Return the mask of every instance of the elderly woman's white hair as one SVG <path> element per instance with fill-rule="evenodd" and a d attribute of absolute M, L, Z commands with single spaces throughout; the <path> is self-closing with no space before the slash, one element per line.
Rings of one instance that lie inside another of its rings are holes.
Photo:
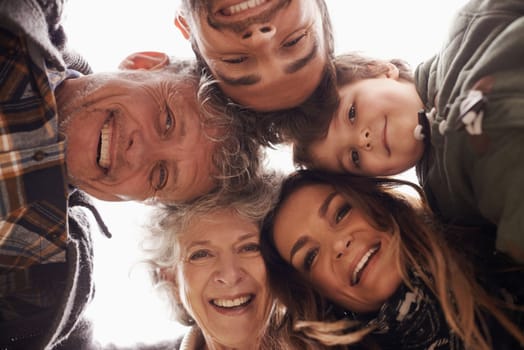
<path fill-rule="evenodd" d="M 171 305 L 174 317 L 181 323 L 185 325 L 192 325 L 193 321 L 184 308 L 174 298 L 174 285 L 165 275 L 165 271 L 180 262 L 180 255 L 178 238 L 186 232 L 189 226 L 203 217 L 218 210 L 229 209 L 252 221 L 260 226 L 265 216 L 273 206 L 276 199 L 281 181 L 281 175 L 274 173 L 266 173 L 251 178 L 250 183 L 240 191 L 223 191 L 210 193 L 192 202 L 179 204 L 159 206 L 153 210 L 141 245 L 144 256 L 144 262 L 151 274 L 155 287 L 165 293 Z"/>

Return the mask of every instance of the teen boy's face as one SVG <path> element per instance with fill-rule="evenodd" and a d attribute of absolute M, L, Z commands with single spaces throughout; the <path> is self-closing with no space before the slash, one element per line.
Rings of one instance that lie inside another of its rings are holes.
<path fill-rule="evenodd" d="M 418 122 L 418 112 L 423 108 L 423 104 L 416 91 L 414 84 L 398 78 L 398 70 L 393 69 L 388 73 L 376 78 L 360 80 L 339 88 L 340 104 L 330 124 L 327 135 L 324 139 L 314 142 L 309 149 L 312 161 L 316 167 L 337 172 L 347 172 L 355 174 L 374 176 L 394 175 L 413 167 L 422 156 L 424 148 L 424 142 L 414 139 L 414 130 Z"/>
<path fill-rule="evenodd" d="M 189 0 L 187 6 L 191 13 L 191 20 L 186 23 L 186 30 L 192 37 L 202 57 L 219 83 L 222 90 L 235 101 L 253 109 L 263 111 L 283 109 L 293 107 L 304 101 L 313 91 L 320 81 L 322 72 L 327 62 L 327 48 L 323 28 L 323 20 L 316 0 L 236 1 L 208 0 L 198 4 Z"/>
<path fill-rule="evenodd" d="M 353 208 L 346 198 L 328 185 L 318 184 L 303 187 L 288 197 L 276 217 L 274 228 L 274 237 L 277 249 L 280 255 L 306 278 L 319 293 L 341 306 L 356 312 L 368 312 L 377 310 L 396 290 L 401 282 L 401 277 L 397 268 L 393 254 L 389 254 L 392 236 L 391 232 L 382 232 L 370 225 L 368 219 L 359 208 Z"/>

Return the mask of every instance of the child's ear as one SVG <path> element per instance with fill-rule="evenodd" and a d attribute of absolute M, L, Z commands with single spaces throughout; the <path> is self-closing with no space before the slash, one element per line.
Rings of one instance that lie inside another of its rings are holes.
<path fill-rule="evenodd" d="M 399 70 L 397 66 L 392 63 L 388 62 L 387 65 L 388 69 L 386 73 L 386 77 L 389 78 L 397 80 L 399 79 Z"/>
<path fill-rule="evenodd" d="M 119 64 L 118 68 L 122 70 L 136 70 L 140 69 L 147 70 L 153 70 L 161 68 L 169 64 L 169 56 L 162 52 L 146 51 L 144 52 L 137 52 L 132 54 L 128 56 Z"/>
<path fill-rule="evenodd" d="M 179 12 L 178 12 L 175 17 L 174 21 L 175 27 L 177 27 L 185 39 L 188 40 L 190 39 L 190 28 L 184 16 Z"/>

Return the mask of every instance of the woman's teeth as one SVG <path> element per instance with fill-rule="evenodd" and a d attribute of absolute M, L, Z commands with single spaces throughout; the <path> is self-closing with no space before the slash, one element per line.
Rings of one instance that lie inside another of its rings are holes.
<path fill-rule="evenodd" d="M 103 168 L 107 169 L 111 166 L 110 157 L 110 149 L 112 134 L 111 120 L 107 120 L 104 124 L 101 130 L 100 135 L 99 148 L 98 165 Z"/>
<path fill-rule="evenodd" d="M 358 283 L 360 279 L 361 275 L 361 273 L 374 254 L 379 250 L 380 246 L 381 245 L 376 245 L 366 252 L 364 255 L 358 263 L 353 272 L 351 280 L 351 284 L 352 286 Z"/>
<path fill-rule="evenodd" d="M 250 302 L 252 298 L 252 296 L 245 296 L 241 297 L 232 299 L 213 299 L 212 302 L 214 305 L 223 308 L 232 308 L 242 306 Z"/>
<path fill-rule="evenodd" d="M 253 8 L 267 2 L 267 0 L 247 0 L 249 1 L 244 1 L 238 4 L 229 7 L 222 10 L 223 15 L 233 15 L 251 8 Z"/>

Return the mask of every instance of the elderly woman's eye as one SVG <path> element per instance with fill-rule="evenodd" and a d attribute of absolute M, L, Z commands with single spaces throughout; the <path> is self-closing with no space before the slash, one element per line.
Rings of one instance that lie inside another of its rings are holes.
<path fill-rule="evenodd" d="M 251 244 L 247 244 L 241 247 L 241 251 L 251 253 L 255 252 L 259 252 L 260 250 L 260 245 L 257 243 L 249 243 Z"/>
<path fill-rule="evenodd" d="M 195 252 L 194 251 L 191 255 L 190 253 L 189 260 L 191 261 L 203 259 L 212 255 L 207 251 L 205 250 L 199 250 Z"/>

